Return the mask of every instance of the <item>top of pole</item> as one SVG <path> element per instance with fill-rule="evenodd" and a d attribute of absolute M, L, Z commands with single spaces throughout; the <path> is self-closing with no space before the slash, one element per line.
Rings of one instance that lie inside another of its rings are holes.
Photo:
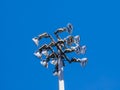
<path fill-rule="evenodd" d="M 41 39 L 46 38 L 47 40 L 47 38 L 51 40 L 50 44 L 46 44 L 46 43 L 40 47 L 38 49 L 34 54 L 36 57 L 40 59 L 40 63 L 45 67 L 48 68 L 49 61 L 52 65 L 56 66 L 55 67 L 55 71 L 54 69 L 53 74 L 58 76 L 58 71 L 59 73 L 58 66 L 58 59 L 60 55 L 60 59 L 61 58 L 64 65 L 62 66 L 65 66 L 65 61 L 69 61 L 67 62 L 70 63 L 70 64 L 74 62 L 77 62 L 81 64 L 81 66 L 85 66 L 88 60 L 87 58 L 77 58 L 73 57 L 71 58 L 67 56 L 67 53 L 70 53 L 75 52 L 75 53 L 80 55 L 81 54 L 85 54 L 86 50 L 86 45 L 80 46 L 82 45 L 79 45 L 80 40 L 80 36 L 78 35 L 74 36 L 72 35 L 73 29 L 73 25 L 69 23 L 68 23 L 66 27 L 58 28 L 54 33 L 57 39 L 57 41 L 55 41 L 53 37 L 46 32 L 41 34 L 36 37 L 35 37 L 32 39 L 36 46 L 39 46 Z M 64 37 L 66 38 L 61 38 L 60 35 L 64 32 L 68 33 L 68 36 Z M 58 48 L 56 49 L 58 50 L 54 50 L 54 47 Z M 44 55 L 44 59 L 43 57 Z"/>

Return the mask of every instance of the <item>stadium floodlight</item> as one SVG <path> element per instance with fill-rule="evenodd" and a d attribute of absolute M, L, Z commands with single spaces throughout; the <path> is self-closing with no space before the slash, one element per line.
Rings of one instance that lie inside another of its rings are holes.
<path fill-rule="evenodd" d="M 75 44 L 79 44 L 80 40 L 80 36 L 78 35 L 77 34 L 74 38 L 74 42 Z"/>
<path fill-rule="evenodd" d="M 64 41 L 65 41 L 67 45 L 71 46 L 73 44 L 79 45 L 80 40 L 80 36 L 78 35 L 74 36 L 71 35 L 67 36 L 65 39 L 64 37 Z"/>
<path fill-rule="evenodd" d="M 71 50 L 73 50 L 78 54 L 85 54 L 86 50 L 86 46 L 84 45 L 85 46 L 81 46 L 77 44 L 75 45 L 77 46 L 73 46 L 72 45 Z"/>
<path fill-rule="evenodd" d="M 85 54 L 86 50 L 86 46 L 85 45 L 81 47 L 81 54 Z"/>
<path fill-rule="evenodd" d="M 83 68 L 86 64 L 88 60 L 87 58 L 82 58 L 81 60 L 80 58 L 80 63 Z"/>
<path fill-rule="evenodd" d="M 33 42 L 38 46 L 39 45 L 39 41 L 43 38 L 50 38 L 52 42 L 53 40 L 53 39 L 48 33 L 45 33 L 38 35 L 38 37 L 36 37 L 32 38 Z"/>
<path fill-rule="evenodd" d="M 58 76 L 58 71 L 56 70 L 54 70 L 53 73 L 54 76 Z"/>
<path fill-rule="evenodd" d="M 67 30 L 69 34 L 72 34 L 73 27 L 72 24 L 68 23 L 67 26 Z"/>
<path fill-rule="evenodd" d="M 65 39 L 67 45 L 71 45 L 74 41 L 74 37 L 70 35 L 66 38 Z"/>
<path fill-rule="evenodd" d="M 82 53 L 81 52 L 81 48 L 80 45 L 75 45 L 77 46 L 72 46 L 71 49 L 72 49 L 78 54 Z"/>
<path fill-rule="evenodd" d="M 32 39 L 37 46 L 38 46 L 39 42 L 40 39 L 44 38 L 48 38 L 50 36 L 46 33 L 42 33 L 44 34 L 37 35 L 39 36 Z"/>
<path fill-rule="evenodd" d="M 35 38 L 32 38 L 33 42 L 38 46 L 38 44 L 39 42 L 37 37 L 33 37 Z"/>
<path fill-rule="evenodd" d="M 81 64 L 82 67 L 85 66 L 88 60 L 87 58 L 71 58 L 66 55 L 69 53 L 76 52 L 78 54 L 85 54 L 86 48 L 85 44 L 84 46 L 80 46 L 79 44 L 80 40 L 80 36 L 79 35 L 75 36 L 69 35 L 65 38 L 63 39 L 58 35 L 63 32 L 69 32 L 67 33 L 72 34 L 73 28 L 72 24 L 68 23 L 70 24 L 67 24 L 67 26 L 62 28 L 58 28 L 54 33 L 57 39 L 57 41 L 54 40 L 52 36 L 51 36 L 47 33 L 45 33 L 41 34 L 36 37 L 35 37 L 32 39 L 34 43 L 38 46 L 39 45 L 39 41 L 43 38 L 48 38 L 52 41 L 48 44 L 45 44 L 40 47 L 34 54 L 34 55 L 40 59 L 40 63 L 45 67 L 48 68 L 48 63 L 50 62 L 55 68 L 53 72 L 53 75 L 58 77 L 59 83 L 59 90 L 64 90 L 64 83 L 63 72 L 63 68 L 65 65 L 65 61 L 67 61 L 69 63 L 77 62 Z M 42 56 L 43 55 L 45 56 Z"/>
<path fill-rule="evenodd" d="M 35 56 L 39 58 L 43 57 L 42 56 L 42 54 L 37 51 L 37 52 L 34 53 Z"/>
<path fill-rule="evenodd" d="M 67 24 L 67 26 L 62 28 L 58 28 L 54 33 L 57 38 L 57 39 L 61 39 L 59 35 L 60 33 L 65 32 L 69 32 L 67 33 L 72 34 L 73 27 L 72 24 L 68 23 L 70 24 Z"/>
<path fill-rule="evenodd" d="M 57 65 L 57 60 L 53 59 L 52 58 L 51 64 L 56 65 Z"/>
<path fill-rule="evenodd" d="M 71 59 L 71 63 L 74 62 L 80 62 L 80 63 L 83 68 L 86 64 L 88 60 L 87 58 L 83 58 L 79 59 L 81 58 L 75 59 L 77 58 L 73 58 Z"/>
<path fill-rule="evenodd" d="M 43 60 L 39 62 L 45 67 L 48 68 L 48 62 L 45 61 L 47 60 Z"/>
<path fill-rule="evenodd" d="M 43 55 L 48 56 L 48 54 L 49 54 L 47 50 L 43 50 L 42 53 Z"/>

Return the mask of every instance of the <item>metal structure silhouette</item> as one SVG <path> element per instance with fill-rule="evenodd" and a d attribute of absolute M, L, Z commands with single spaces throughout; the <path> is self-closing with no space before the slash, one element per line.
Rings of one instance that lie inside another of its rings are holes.
<path fill-rule="evenodd" d="M 34 55 L 40 59 L 40 63 L 45 67 L 48 68 L 49 61 L 53 66 L 54 64 L 55 68 L 53 72 L 53 75 L 58 76 L 59 82 L 59 90 L 64 90 L 64 83 L 63 72 L 63 68 L 65 65 L 65 61 L 66 61 L 71 64 L 71 63 L 76 62 L 80 63 L 83 68 L 86 64 L 88 60 L 87 58 L 74 58 L 76 57 L 69 58 L 67 55 L 67 53 L 77 52 L 75 53 L 80 54 L 85 54 L 86 48 L 86 46 L 85 45 L 81 46 L 79 44 L 80 40 L 80 36 L 79 35 L 75 36 L 73 36 L 71 35 L 73 30 L 73 28 L 72 24 L 68 23 L 70 24 L 67 24 L 67 26 L 62 28 L 58 28 L 54 33 L 57 39 L 57 41 L 54 40 L 52 36 L 47 33 L 45 33 L 41 34 L 36 37 L 35 37 L 32 39 L 37 46 L 39 46 L 39 41 L 43 38 L 48 38 L 52 41 L 48 44 L 45 44 L 40 47 L 39 48 L 34 54 Z M 67 37 L 63 38 L 60 37 L 60 34 L 63 32 L 67 32 L 69 35 Z M 57 50 L 54 50 L 54 48 L 57 48 Z M 44 55 L 44 59 L 43 57 Z"/>

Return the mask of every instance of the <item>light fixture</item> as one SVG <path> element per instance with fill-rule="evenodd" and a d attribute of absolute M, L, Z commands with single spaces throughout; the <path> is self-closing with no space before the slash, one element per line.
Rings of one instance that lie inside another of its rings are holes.
<path fill-rule="evenodd" d="M 86 50 L 86 46 L 84 45 L 85 46 L 81 46 L 77 44 L 75 44 L 77 45 L 73 47 L 72 45 L 71 49 L 72 49 L 78 54 L 85 54 Z"/>
<path fill-rule="evenodd" d="M 69 34 L 72 34 L 73 27 L 72 24 L 68 23 L 67 26 L 67 30 Z"/>
<path fill-rule="evenodd" d="M 45 67 L 48 68 L 48 62 L 47 64 L 46 60 L 43 60 L 39 62 Z"/>
<path fill-rule="evenodd" d="M 50 38 L 52 41 L 52 39 L 49 34 L 45 33 L 38 35 L 38 37 L 36 37 L 32 38 L 33 42 L 38 46 L 39 44 L 39 40 L 43 38 Z"/>
<path fill-rule="evenodd" d="M 50 63 L 54 65 L 57 65 L 57 60 L 56 59 L 52 59 L 52 61 Z"/>
<path fill-rule="evenodd" d="M 88 60 L 87 58 L 83 58 L 81 59 L 77 59 L 79 60 L 82 67 L 84 67 L 86 64 Z"/>
<path fill-rule="evenodd" d="M 39 58 L 43 57 L 42 56 L 42 54 L 37 51 L 37 52 L 34 53 L 35 56 Z"/>
<path fill-rule="evenodd" d="M 52 72 L 54 73 L 53 74 L 54 76 L 58 76 L 58 71 L 56 70 Z"/>
<path fill-rule="evenodd" d="M 80 40 L 80 36 L 78 35 L 74 37 L 74 42 L 75 44 L 79 44 Z"/>
<path fill-rule="evenodd" d="M 78 35 L 74 36 L 76 37 L 70 35 L 68 36 L 66 36 L 68 37 L 64 39 L 67 45 L 72 45 L 74 43 L 78 45 L 79 45 L 80 40 L 80 36 Z"/>
<path fill-rule="evenodd" d="M 42 53 L 43 55 L 48 56 L 49 54 L 47 50 L 43 50 Z"/>
<path fill-rule="evenodd" d="M 37 37 L 33 38 L 32 39 L 33 41 L 38 47 L 39 41 Z"/>
<path fill-rule="evenodd" d="M 85 45 L 83 46 L 82 46 L 80 50 L 81 54 L 85 54 L 86 50 L 86 45 Z"/>
<path fill-rule="evenodd" d="M 70 35 L 65 39 L 67 45 L 71 45 L 74 41 L 74 37 Z"/>
<path fill-rule="evenodd" d="M 81 58 L 75 59 L 77 58 L 73 58 L 71 59 L 71 63 L 74 62 L 80 62 L 80 63 L 83 68 L 86 64 L 88 60 L 87 58 L 83 58 L 79 59 Z"/>
<path fill-rule="evenodd" d="M 76 53 L 79 54 L 81 53 L 81 47 L 78 45 L 76 45 L 75 48 L 74 48 Z"/>

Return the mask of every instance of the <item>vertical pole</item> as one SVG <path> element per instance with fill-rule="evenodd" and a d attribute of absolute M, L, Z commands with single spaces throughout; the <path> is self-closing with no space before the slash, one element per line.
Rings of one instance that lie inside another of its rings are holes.
<path fill-rule="evenodd" d="M 64 84 L 63 71 L 63 60 L 62 62 L 61 57 L 59 57 L 58 60 L 58 71 L 59 69 L 58 73 L 59 85 L 59 90 L 64 90 Z"/>

